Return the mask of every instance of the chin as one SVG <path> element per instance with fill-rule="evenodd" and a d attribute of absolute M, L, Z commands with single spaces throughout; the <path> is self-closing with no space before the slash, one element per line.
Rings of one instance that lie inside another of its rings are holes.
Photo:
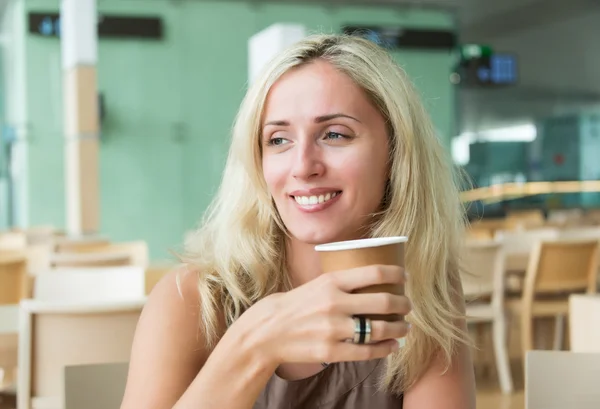
<path fill-rule="evenodd" d="M 304 229 L 298 229 L 294 230 L 289 230 L 293 238 L 301 242 L 311 245 L 316 245 L 339 241 L 350 240 L 355 236 L 339 231 L 308 230 Z"/>

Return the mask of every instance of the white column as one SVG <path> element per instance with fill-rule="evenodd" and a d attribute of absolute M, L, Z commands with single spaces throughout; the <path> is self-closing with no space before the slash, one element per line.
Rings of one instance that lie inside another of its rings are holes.
<path fill-rule="evenodd" d="M 272 25 L 252 36 L 248 42 L 249 68 L 249 82 L 252 83 L 258 76 L 264 67 L 273 58 L 280 52 L 289 46 L 305 37 L 306 37 L 306 29 L 303 25 L 278 23 Z"/>
<path fill-rule="evenodd" d="M 97 54 L 97 15 L 96 0 L 61 0 L 61 41 L 64 99 L 65 163 L 67 230 L 70 235 L 94 234 L 98 232 L 99 222 L 99 183 L 98 179 L 99 121 L 96 72 Z"/>

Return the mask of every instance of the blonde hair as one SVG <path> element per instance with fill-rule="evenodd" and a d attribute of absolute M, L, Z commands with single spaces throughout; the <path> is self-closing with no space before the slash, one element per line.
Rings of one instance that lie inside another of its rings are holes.
<path fill-rule="evenodd" d="M 264 297 L 288 285 L 285 257 L 285 228 L 268 193 L 262 171 L 260 142 L 262 116 L 268 91 L 282 75 L 291 69 L 318 59 L 325 60 L 347 75 L 366 92 L 387 122 L 390 134 L 390 180 L 384 208 L 371 229 L 372 237 L 400 235 L 410 236 L 406 251 L 406 268 L 410 275 L 407 292 L 413 304 L 413 311 L 408 317 L 413 327 L 407 339 L 406 346 L 388 359 L 387 372 L 381 386 L 394 393 L 402 393 L 424 374 L 435 357 L 442 354 L 448 367 L 459 343 L 467 343 L 468 337 L 455 321 L 463 317 L 459 273 L 459 247 L 464 225 L 464 211 L 459 199 L 457 180 L 453 178 L 452 165 L 415 90 L 404 72 L 386 51 L 369 41 L 356 37 L 336 35 L 314 35 L 300 41 L 275 58 L 247 92 L 236 119 L 231 145 L 221 185 L 199 228 L 187 241 L 184 261 L 192 265 L 198 271 L 202 321 L 208 346 L 212 347 L 219 339 L 223 312 L 226 325 L 231 325 L 245 310 Z"/>

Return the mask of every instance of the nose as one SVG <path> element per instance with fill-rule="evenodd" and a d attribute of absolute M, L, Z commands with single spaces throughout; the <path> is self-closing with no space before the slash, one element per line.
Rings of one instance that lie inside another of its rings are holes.
<path fill-rule="evenodd" d="M 292 176 L 297 179 L 311 179 L 323 175 L 325 171 L 325 165 L 323 159 L 323 151 L 312 141 L 304 140 L 296 145 L 295 153 L 292 165 Z"/>

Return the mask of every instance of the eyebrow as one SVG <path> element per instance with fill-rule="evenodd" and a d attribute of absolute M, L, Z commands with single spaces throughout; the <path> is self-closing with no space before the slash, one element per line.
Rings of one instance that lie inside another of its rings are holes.
<path fill-rule="evenodd" d="M 354 117 L 346 114 L 340 113 L 333 113 L 335 114 L 330 114 L 316 117 L 314 120 L 315 123 L 319 123 L 326 122 L 333 119 L 340 118 L 348 118 L 353 120 L 361 124 L 361 121 Z M 264 123 L 264 126 L 272 125 L 279 126 L 288 126 L 290 125 L 289 121 L 281 120 L 275 120 Z"/>

